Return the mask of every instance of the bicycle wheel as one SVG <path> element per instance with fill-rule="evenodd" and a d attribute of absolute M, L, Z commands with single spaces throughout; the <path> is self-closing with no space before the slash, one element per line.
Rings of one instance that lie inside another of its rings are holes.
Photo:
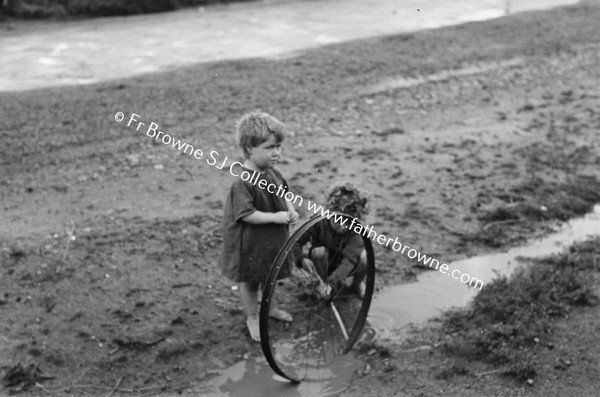
<path fill-rule="evenodd" d="M 327 368 L 339 357 L 349 352 L 358 339 L 365 324 L 373 293 L 375 271 L 374 256 L 371 242 L 368 238 L 360 236 L 366 255 L 366 269 L 364 294 L 362 298 L 348 287 L 342 287 L 331 292 L 328 296 L 321 294 L 314 273 L 295 270 L 292 275 L 284 279 L 278 279 L 284 266 L 296 266 L 294 256 L 300 246 L 301 237 L 326 218 L 316 215 L 307 221 L 291 235 L 279 252 L 272 266 L 264 287 L 260 310 L 259 324 L 262 350 L 270 366 L 276 373 L 289 380 L 296 383 L 306 379 L 317 379 L 331 375 Z M 283 322 L 270 317 L 271 311 L 275 307 L 292 315 L 292 322 Z M 356 266 L 348 275 L 350 281 L 357 271 Z M 326 274 L 318 274 L 321 280 L 326 279 Z M 342 215 L 348 220 L 354 219 L 346 215 Z M 346 233 L 355 233 L 349 229 Z"/>

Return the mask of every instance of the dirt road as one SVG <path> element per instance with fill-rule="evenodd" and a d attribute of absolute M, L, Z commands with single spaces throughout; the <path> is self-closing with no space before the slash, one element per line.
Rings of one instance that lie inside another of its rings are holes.
<path fill-rule="evenodd" d="M 317 200 L 324 189 L 338 179 L 350 179 L 372 193 L 370 223 L 386 235 L 398 236 L 423 251 L 446 261 L 505 247 L 522 239 L 548 232 L 553 220 L 585 211 L 589 203 L 565 187 L 571 182 L 597 189 L 599 108 L 600 7 L 594 2 L 558 10 L 514 15 L 497 20 L 327 46 L 290 59 L 231 61 L 185 67 L 172 72 L 85 86 L 0 94 L 0 242 L 1 246 L 0 287 L 0 365 L 4 370 L 18 363 L 34 362 L 55 378 L 39 384 L 52 393 L 70 395 L 174 393 L 179 390 L 196 395 L 221 370 L 247 354 L 261 355 L 245 332 L 242 312 L 230 282 L 220 275 L 215 265 L 221 240 L 220 218 L 231 176 L 114 121 L 116 111 L 137 114 L 179 138 L 234 158 L 237 154 L 232 135 L 235 120 L 246 111 L 260 109 L 278 116 L 296 133 L 285 141 L 285 161 L 279 168 L 300 195 Z M 433 379 L 433 373 L 415 371 L 433 366 L 428 355 L 418 355 L 422 368 L 407 361 L 369 375 L 381 394 L 467 394 L 464 380 Z M 377 248 L 378 286 L 406 281 L 419 272 L 406 257 Z M 512 224 L 485 217 L 499 207 L 520 208 L 517 203 L 527 204 L 526 209 L 548 207 L 552 216 L 522 217 Z M 472 389 L 473 395 L 517 395 L 523 388 L 499 377 Z M 586 371 L 572 374 L 587 392 L 596 387 Z M 598 347 L 591 331 L 583 343 Z M 42 395 L 43 389 L 31 384 L 30 395 Z M 598 327 L 592 316 L 585 326 Z M 552 376 L 545 390 L 552 390 Z"/>

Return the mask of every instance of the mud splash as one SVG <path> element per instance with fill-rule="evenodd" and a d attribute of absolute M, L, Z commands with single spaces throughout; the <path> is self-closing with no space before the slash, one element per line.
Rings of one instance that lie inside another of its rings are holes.
<path fill-rule="evenodd" d="M 437 271 L 431 271 L 419 278 L 418 282 L 385 288 L 374 297 L 368 320 L 369 324 L 367 333 L 375 334 L 374 338 L 401 338 L 404 328 L 410 324 L 419 324 L 449 308 L 466 305 L 479 291 Z M 333 396 L 343 391 L 353 375 L 364 367 L 364 363 L 356 358 L 349 355 L 341 358 L 323 372 L 322 377 L 294 385 L 273 373 L 264 358 L 249 357 L 224 370 L 202 390 L 195 390 L 203 395 L 218 396 L 246 396 L 251 391 L 252 395 L 269 396 Z M 593 212 L 582 218 L 571 220 L 554 233 L 538 241 L 533 241 L 524 246 L 511 249 L 507 252 L 474 257 L 452 263 L 449 272 L 456 268 L 477 278 L 486 283 L 499 276 L 512 274 L 520 264 L 520 258 L 545 256 L 557 253 L 576 242 L 600 233 L 600 204 L 595 206 Z"/>

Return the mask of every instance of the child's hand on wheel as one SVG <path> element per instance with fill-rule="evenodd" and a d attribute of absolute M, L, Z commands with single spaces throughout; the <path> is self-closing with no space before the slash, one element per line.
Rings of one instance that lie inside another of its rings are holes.
<path fill-rule="evenodd" d="M 290 212 L 284 211 L 279 211 L 281 212 L 274 213 L 273 216 L 273 223 L 280 224 L 287 224 L 290 222 L 291 216 Z"/>
<path fill-rule="evenodd" d="M 290 211 L 290 220 L 289 225 L 293 228 L 295 228 L 298 222 L 299 216 L 298 212 L 294 211 L 296 210 L 291 210 L 293 211 Z"/>

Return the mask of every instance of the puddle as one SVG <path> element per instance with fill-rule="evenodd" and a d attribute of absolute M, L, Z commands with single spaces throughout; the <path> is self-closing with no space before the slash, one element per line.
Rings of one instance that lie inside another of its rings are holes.
<path fill-rule="evenodd" d="M 593 212 L 582 218 L 573 219 L 565 224 L 556 232 L 540 240 L 533 241 L 524 246 L 511 249 L 507 252 L 474 257 L 454 262 L 449 267 L 448 274 L 443 274 L 438 271 L 431 271 L 420 276 L 418 282 L 385 288 L 374 297 L 369 314 L 369 322 L 380 336 L 391 336 L 410 323 L 420 323 L 452 307 L 466 305 L 476 294 L 479 290 L 468 286 L 449 276 L 453 269 L 457 269 L 487 283 L 499 275 L 510 276 L 519 265 L 518 257 L 540 257 L 558 253 L 575 242 L 584 240 L 591 235 L 600 235 L 600 205 L 595 205 Z"/>
<path fill-rule="evenodd" d="M 204 396 L 214 396 L 249 397 L 253 396 L 268 397 L 298 397 L 335 396 L 345 389 L 355 372 L 363 368 L 365 364 L 351 355 L 341 357 L 329 366 L 326 371 L 321 371 L 321 379 L 313 379 L 294 385 L 287 380 L 275 374 L 263 357 L 253 357 L 237 363 L 223 371 L 221 375 L 210 381 L 205 390 L 195 390 L 194 394 L 200 393 Z"/>
<path fill-rule="evenodd" d="M 398 336 L 404 327 L 411 323 L 418 324 L 454 306 L 465 306 L 479 291 L 437 271 L 431 271 L 422 275 L 417 282 L 383 289 L 374 297 L 368 319 L 371 331 L 375 330 L 377 338 Z M 340 358 L 322 373 L 322 379 L 314 379 L 294 385 L 274 373 L 263 357 L 250 357 L 224 370 L 201 389 L 193 390 L 194 395 L 213 396 L 260 396 L 264 397 L 311 396 L 334 396 L 343 391 L 357 371 L 364 369 L 364 362 L 348 355 Z M 507 252 L 474 257 L 452 263 L 449 272 L 453 269 L 458 269 L 487 283 L 499 275 L 510 275 L 519 265 L 518 257 L 539 257 L 561 252 L 565 248 L 590 236 L 600 234 L 600 205 L 596 205 L 593 212 L 582 218 L 575 219 L 565 224 L 555 233 L 540 240 L 530 242 L 526 246 L 514 248 Z"/>

